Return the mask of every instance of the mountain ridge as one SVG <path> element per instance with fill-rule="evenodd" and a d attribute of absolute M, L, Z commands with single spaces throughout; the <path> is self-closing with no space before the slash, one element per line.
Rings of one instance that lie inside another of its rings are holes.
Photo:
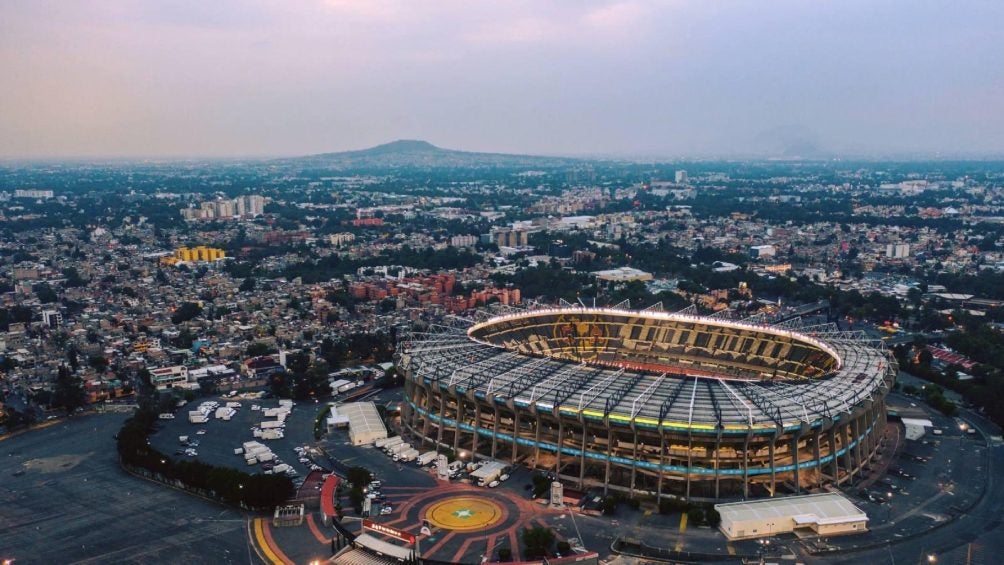
<path fill-rule="evenodd" d="M 298 164 L 305 167 L 326 168 L 341 170 L 349 169 L 386 168 L 448 168 L 453 167 L 476 168 L 510 168 L 566 166 L 584 162 L 575 158 L 497 153 L 473 152 L 442 148 L 424 140 L 408 139 L 400 139 L 364 149 L 323 153 L 284 159 L 280 161 L 289 164 Z"/>

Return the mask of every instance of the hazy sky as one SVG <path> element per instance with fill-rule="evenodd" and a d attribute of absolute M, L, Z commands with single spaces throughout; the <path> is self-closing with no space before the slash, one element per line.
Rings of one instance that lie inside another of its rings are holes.
<path fill-rule="evenodd" d="M 360 148 L 401 138 L 423 139 L 448 148 L 524 153 L 688 156 L 778 152 L 787 144 L 812 143 L 826 152 L 864 154 L 907 152 L 1004 155 L 1004 1 L 861 0 L 605 2 L 537 0 L 498 2 L 404 0 L 148 1 L 1 0 L 0 5 L 0 157 L 290 155 Z"/>

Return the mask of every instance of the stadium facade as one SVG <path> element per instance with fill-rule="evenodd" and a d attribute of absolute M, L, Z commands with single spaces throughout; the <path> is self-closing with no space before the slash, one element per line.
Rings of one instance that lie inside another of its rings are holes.
<path fill-rule="evenodd" d="M 676 313 L 568 306 L 519 310 L 480 320 L 455 320 L 455 324 L 412 335 L 398 347 L 398 365 L 405 375 L 406 397 L 402 412 L 404 426 L 422 441 L 464 454 L 495 458 L 556 473 L 564 483 L 580 488 L 601 487 L 637 495 L 723 500 L 800 492 L 846 482 L 859 474 L 875 454 L 886 423 L 885 396 L 894 384 L 897 366 L 879 342 L 865 340 L 862 333 L 840 332 L 831 324 L 804 327 L 798 319 L 771 326 L 755 318 L 741 320 Z"/>

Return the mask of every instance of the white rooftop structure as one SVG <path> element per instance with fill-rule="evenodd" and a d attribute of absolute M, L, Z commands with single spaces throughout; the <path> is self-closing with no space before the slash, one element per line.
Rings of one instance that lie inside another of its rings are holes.
<path fill-rule="evenodd" d="M 905 428 L 905 435 L 907 440 L 917 440 L 924 436 L 927 428 L 933 428 L 934 426 L 933 422 L 929 419 L 907 418 L 901 418 Z"/>
<path fill-rule="evenodd" d="M 409 560 L 414 557 L 414 553 L 412 549 L 398 545 L 393 544 L 366 533 L 356 536 L 355 543 L 368 549 L 382 556 L 391 557 L 401 561 Z"/>
<path fill-rule="evenodd" d="M 810 495 L 768 499 L 744 502 L 718 504 L 714 506 L 721 516 L 720 530 L 731 540 L 765 537 L 776 534 L 793 532 L 797 529 L 807 529 L 818 535 L 837 535 L 866 532 L 868 519 L 867 514 L 839 493 L 824 493 Z"/>
<path fill-rule="evenodd" d="M 654 279 L 652 274 L 641 270 L 630 267 L 621 267 L 619 268 L 593 272 L 592 274 L 601 280 L 620 282 L 625 282 L 637 280 L 644 281 L 649 281 Z"/>
<path fill-rule="evenodd" d="M 337 412 L 332 412 L 348 418 L 350 442 L 354 445 L 364 445 L 387 437 L 387 430 L 373 402 L 356 402 L 343 404 L 337 408 Z"/>

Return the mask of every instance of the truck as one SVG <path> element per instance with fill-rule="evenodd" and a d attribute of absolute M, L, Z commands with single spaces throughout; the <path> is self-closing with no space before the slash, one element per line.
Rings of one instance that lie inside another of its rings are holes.
<path fill-rule="evenodd" d="M 396 436 L 391 438 L 385 443 L 380 447 L 386 451 L 388 451 L 395 446 L 403 443 L 405 441 L 400 436 Z"/>
<path fill-rule="evenodd" d="M 179 438 L 179 442 L 183 444 L 187 444 L 188 440 L 189 440 L 189 436 L 185 435 L 180 435 Z"/>
<path fill-rule="evenodd" d="M 359 384 L 355 382 L 349 382 L 342 385 L 337 388 L 337 392 L 340 393 L 356 388 Z"/>
<path fill-rule="evenodd" d="M 341 387 L 346 385 L 351 384 L 351 381 L 343 379 L 333 380 L 335 381 L 330 382 L 330 388 L 333 393 L 337 393 L 341 391 Z"/>
<path fill-rule="evenodd" d="M 395 460 L 403 462 L 409 462 L 415 460 L 419 455 L 419 450 L 412 448 L 410 448 L 395 456 Z"/>
<path fill-rule="evenodd" d="M 498 480 L 498 478 L 509 471 L 509 466 L 505 463 L 496 461 L 492 461 L 486 463 L 482 466 L 470 474 L 472 481 L 476 481 L 479 486 L 487 486 L 491 483 Z"/>
<path fill-rule="evenodd" d="M 437 457 L 437 453 L 433 451 L 429 451 L 424 453 L 417 457 L 417 466 L 425 466 L 430 464 L 435 461 Z"/>
<path fill-rule="evenodd" d="M 401 443 L 396 444 L 387 450 L 388 455 L 395 456 L 393 455 L 398 455 L 412 448 L 408 443 L 401 442 Z"/>

